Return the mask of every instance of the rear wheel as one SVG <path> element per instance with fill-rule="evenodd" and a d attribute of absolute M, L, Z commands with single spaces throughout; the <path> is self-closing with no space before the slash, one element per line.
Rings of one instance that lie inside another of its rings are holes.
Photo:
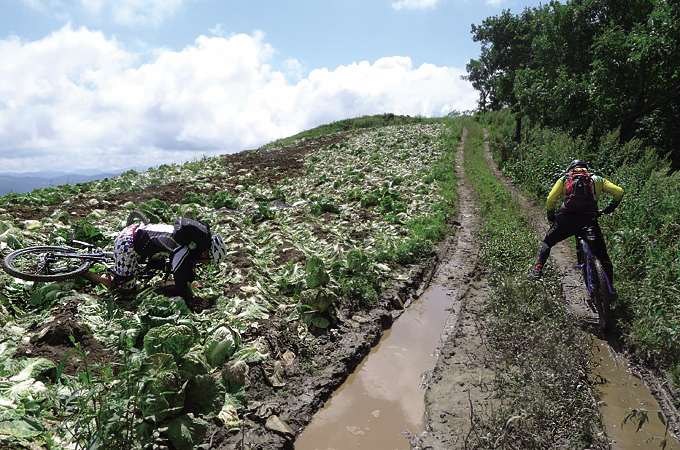
<path fill-rule="evenodd" d="M 608 333 L 613 327 L 614 318 L 611 309 L 611 295 L 608 287 L 604 270 L 600 261 L 594 258 L 593 263 L 594 278 L 593 276 L 593 292 L 595 303 L 600 321 L 604 332 Z"/>
<path fill-rule="evenodd" d="M 577 262 L 579 266 L 580 264 L 582 276 L 584 280 L 587 284 L 587 267 L 585 253 L 583 247 L 582 241 L 579 240 L 577 246 Z"/>
<path fill-rule="evenodd" d="M 30 247 L 13 251 L 4 258 L 2 264 L 3 270 L 10 275 L 23 280 L 49 282 L 66 280 L 77 276 L 88 270 L 91 262 L 76 258 L 64 257 L 59 254 L 75 254 L 78 250 L 62 247 L 42 246 L 40 247 Z"/>

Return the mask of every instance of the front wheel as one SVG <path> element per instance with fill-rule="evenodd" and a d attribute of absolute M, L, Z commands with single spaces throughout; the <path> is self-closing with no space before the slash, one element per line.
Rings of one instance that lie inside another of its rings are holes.
<path fill-rule="evenodd" d="M 3 270 L 14 277 L 29 281 L 53 282 L 65 280 L 76 277 L 89 269 L 90 262 L 71 257 L 62 256 L 78 252 L 71 248 L 47 246 L 25 248 L 13 251 L 4 258 L 2 264 Z"/>
<path fill-rule="evenodd" d="M 145 225 L 150 223 L 150 221 L 145 214 L 140 211 L 134 210 L 136 211 L 131 211 L 128 217 L 126 222 L 126 226 L 129 226 L 138 221 Z"/>
<path fill-rule="evenodd" d="M 611 301 L 609 289 L 603 267 L 600 261 L 594 258 L 593 265 L 595 276 L 593 282 L 593 295 L 599 318 L 604 332 L 607 333 L 611 330 L 614 324 L 614 320 L 611 308 Z"/>

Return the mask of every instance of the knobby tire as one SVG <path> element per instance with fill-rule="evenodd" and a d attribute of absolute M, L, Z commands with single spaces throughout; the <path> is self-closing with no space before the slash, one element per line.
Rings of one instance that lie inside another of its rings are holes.
<path fill-rule="evenodd" d="M 150 221 L 145 214 L 140 211 L 131 211 L 127 219 L 126 226 L 130 226 L 131 225 L 135 222 L 137 221 L 141 221 L 145 225 L 150 223 Z"/>
<path fill-rule="evenodd" d="M 89 269 L 91 263 L 88 261 L 79 260 L 71 258 L 57 258 L 61 265 L 58 270 L 67 270 L 59 273 L 41 273 L 47 268 L 38 266 L 39 261 L 44 261 L 46 254 L 73 253 L 77 251 L 71 248 L 50 246 L 38 246 L 25 248 L 13 251 L 4 258 L 2 264 L 3 270 L 11 276 L 28 281 L 48 282 L 61 281 L 73 278 L 83 273 Z"/>
<path fill-rule="evenodd" d="M 608 333 L 611 329 L 613 325 L 613 318 L 611 308 L 610 293 L 606 279 L 605 272 L 601 263 L 598 259 L 594 259 L 592 268 L 593 272 L 593 289 L 594 299 L 600 321 L 604 332 Z"/>

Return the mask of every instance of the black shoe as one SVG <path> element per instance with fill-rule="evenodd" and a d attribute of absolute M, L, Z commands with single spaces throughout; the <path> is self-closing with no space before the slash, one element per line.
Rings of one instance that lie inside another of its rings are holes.
<path fill-rule="evenodd" d="M 538 279 L 542 278 L 542 269 L 538 268 L 536 268 L 531 272 L 531 276 L 536 279 Z"/>

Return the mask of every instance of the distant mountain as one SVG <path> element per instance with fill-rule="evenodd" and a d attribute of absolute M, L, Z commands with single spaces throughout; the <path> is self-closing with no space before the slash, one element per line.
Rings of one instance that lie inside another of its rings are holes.
<path fill-rule="evenodd" d="M 124 172 L 125 170 L 109 173 L 93 170 L 74 170 L 73 173 L 49 171 L 18 173 L 6 172 L 8 173 L 0 173 L 0 195 L 5 195 L 11 192 L 16 193 L 26 193 L 38 188 L 54 187 L 59 185 L 80 183 L 115 176 Z"/>

